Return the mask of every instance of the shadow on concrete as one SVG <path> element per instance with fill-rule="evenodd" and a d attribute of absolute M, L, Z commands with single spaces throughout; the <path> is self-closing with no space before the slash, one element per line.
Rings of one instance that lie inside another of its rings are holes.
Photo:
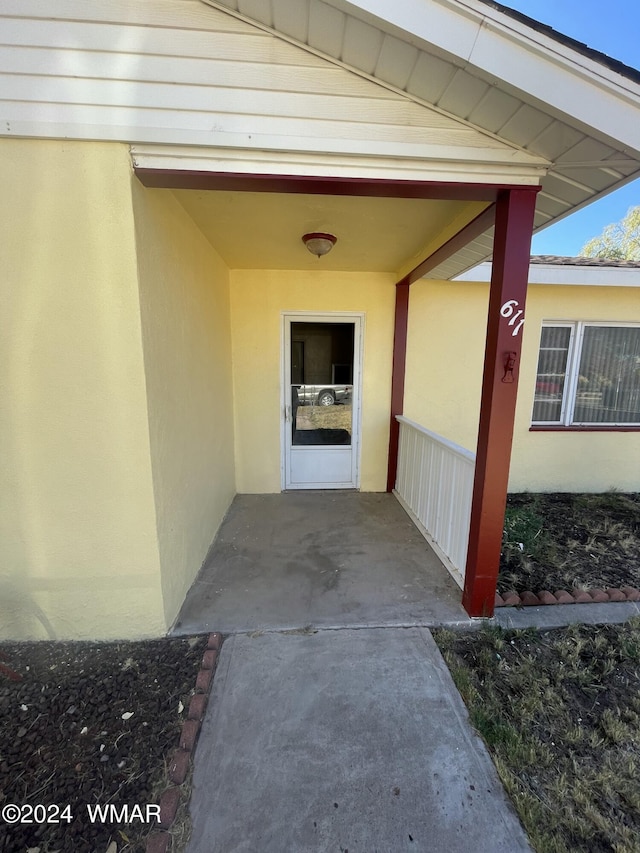
<path fill-rule="evenodd" d="M 307 491 L 267 495 L 238 495 L 234 500 L 198 577 L 188 594 L 172 632 L 179 635 L 213 630 L 228 633 L 289 630 L 304 627 L 340 628 L 454 625 L 472 623 L 460 604 L 461 591 L 392 494 L 343 491 Z"/>

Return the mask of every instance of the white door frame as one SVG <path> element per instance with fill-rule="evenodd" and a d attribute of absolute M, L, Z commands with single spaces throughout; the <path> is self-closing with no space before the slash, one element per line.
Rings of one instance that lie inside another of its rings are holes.
<path fill-rule="evenodd" d="M 281 388 L 280 410 L 281 458 L 281 490 L 296 489 L 349 488 L 359 489 L 360 481 L 362 374 L 365 322 L 365 312 L 331 312 L 285 311 L 281 314 Z M 291 428 L 291 413 L 288 401 L 288 389 L 291 383 L 291 353 L 291 322 L 330 323 L 350 322 L 354 324 L 353 401 L 351 459 L 351 481 L 338 484 L 332 483 L 320 483 L 312 485 L 298 486 L 287 484 L 289 463 L 287 437 Z"/>

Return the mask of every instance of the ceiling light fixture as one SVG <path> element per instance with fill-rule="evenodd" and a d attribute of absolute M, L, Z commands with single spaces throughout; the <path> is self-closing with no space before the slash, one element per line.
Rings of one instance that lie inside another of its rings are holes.
<path fill-rule="evenodd" d="M 303 235 L 302 239 L 308 250 L 319 258 L 331 251 L 337 240 L 337 238 L 332 234 L 320 232 L 312 232 Z"/>

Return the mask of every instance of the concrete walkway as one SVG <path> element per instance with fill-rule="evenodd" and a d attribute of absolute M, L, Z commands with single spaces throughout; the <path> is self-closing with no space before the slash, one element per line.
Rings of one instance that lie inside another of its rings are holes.
<path fill-rule="evenodd" d="M 277 633 L 231 636 L 223 646 L 208 711 L 196 752 L 191 805 L 193 832 L 186 853 L 384 853 L 518 853 L 531 850 L 484 747 L 470 727 L 464 707 L 428 629 L 387 629 L 325 630 L 314 633 Z"/>
<path fill-rule="evenodd" d="M 307 493 L 236 497 L 201 573 L 188 595 L 173 632 L 180 634 L 219 631 L 226 635 L 196 753 L 191 802 L 193 833 L 186 853 L 468 853 L 519 853 L 530 849 L 482 742 L 473 732 L 461 700 L 427 627 L 472 624 L 460 604 L 461 592 L 392 495 L 349 492 Z"/>

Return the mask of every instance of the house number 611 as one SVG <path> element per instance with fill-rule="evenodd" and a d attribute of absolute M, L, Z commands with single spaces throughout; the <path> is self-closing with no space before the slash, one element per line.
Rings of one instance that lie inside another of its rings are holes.
<path fill-rule="evenodd" d="M 512 333 L 513 337 L 517 336 L 524 322 L 524 310 L 519 308 L 519 304 L 517 300 L 509 300 L 503 304 L 500 310 L 501 317 L 510 318 L 508 325 L 514 327 Z"/>

